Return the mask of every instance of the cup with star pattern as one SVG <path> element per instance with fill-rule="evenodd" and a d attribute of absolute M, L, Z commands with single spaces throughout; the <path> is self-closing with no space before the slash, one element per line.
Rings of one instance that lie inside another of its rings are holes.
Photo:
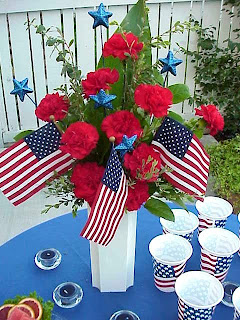
<path fill-rule="evenodd" d="M 191 242 L 191 241 L 193 237 L 194 230 L 197 229 L 198 225 L 199 225 L 199 221 L 197 217 L 193 212 L 187 211 L 183 209 L 172 209 L 175 219 L 174 221 L 170 221 L 163 218 L 160 218 L 160 222 L 162 225 L 163 229 L 163 233 L 169 233 L 178 235 L 183 237 L 189 241 Z"/>
<path fill-rule="evenodd" d="M 196 204 L 196 208 L 198 212 L 199 224 L 199 234 L 204 230 L 210 228 L 224 228 L 228 217 L 232 214 L 233 210 L 233 208 L 231 204 L 226 200 L 218 197 L 209 196 L 204 198 L 204 201 L 197 200 Z"/>
<path fill-rule="evenodd" d="M 238 221 L 240 224 L 240 212 L 238 215 Z M 238 252 L 239 258 L 240 256 L 240 248 Z M 240 238 L 240 227 L 239 229 L 239 240 Z"/>
<path fill-rule="evenodd" d="M 219 281 L 224 281 L 226 277 L 232 261 L 234 254 L 239 250 L 240 244 L 239 238 L 232 232 L 228 230 L 219 228 L 210 228 L 212 229 L 207 229 L 201 232 L 199 236 L 199 241 L 201 248 L 201 270 L 209 273 L 215 276 Z"/>
<path fill-rule="evenodd" d="M 190 271 L 181 275 L 177 280 L 175 286 L 175 290 L 178 297 L 178 320 L 211 320 L 215 309 L 218 304 L 222 301 L 224 294 L 223 286 L 220 281 L 213 276 L 205 272 L 199 271 Z"/>
<path fill-rule="evenodd" d="M 173 292 L 175 289 L 175 284 L 176 280 L 184 271 L 187 260 L 191 257 L 193 251 L 192 246 L 189 241 L 184 238 L 180 236 L 171 234 L 160 235 L 152 239 L 149 245 L 149 250 L 152 257 L 153 264 L 153 268 L 154 282 L 157 289 L 164 292 Z"/>
<path fill-rule="evenodd" d="M 238 287 L 234 292 L 232 297 L 232 301 L 235 309 L 234 314 L 234 318 L 232 319 L 236 320 L 240 320 L 240 287 Z"/>

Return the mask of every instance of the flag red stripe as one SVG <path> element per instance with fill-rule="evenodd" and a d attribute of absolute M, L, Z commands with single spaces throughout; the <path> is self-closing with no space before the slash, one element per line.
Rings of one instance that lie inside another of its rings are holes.
<path fill-rule="evenodd" d="M 210 160 L 210 158 L 208 154 L 204 148 L 202 143 L 201 142 L 196 136 L 197 135 L 193 135 L 192 144 L 193 142 L 193 144 L 198 146 L 200 150 L 199 152 L 203 154 L 204 155 L 202 158 L 204 158 L 204 156 L 208 159 L 207 160 L 209 164 Z"/>
<path fill-rule="evenodd" d="M 168 175 L 165 174 L 167 173 L 163 173 L 163 175 L 162 176 L 169 182 L 174 186 L 180 190 L 185 191 L 183 192 L 187 193 L 191 195 L 194 195 L 195 193 L 195 192 L 179 183 L 172 178 Z"/>
<path fill-rule="evenodd" d="M 27 145 L 24 145 L 22 148 L 15 153 L 6 158 L 5 160 L 1 162 L 1 169 L 0 167 L 1 177 L 2 175 L 2 170 L 5 169 L 4 166 L 9 167 L 12 161 L 12 166 L 14 167 L 16 161 L 16 157 L 20 157 L 21 158 L 24 153 L 24 157 L 28 157 L 27 152 L 29 152 L 29 149 Z"/>
<path fill-rule="evenodd" d="M 11 153 L 12 150 L 17 148 L 20 144 L 24 142 L 24 140 L 22 139 L 20 140 L 19 141 L 15 143 L 11 146 L 1 152 L 0 157 L 0 162 L 1 164 L 1 159 L 4 158 L 5 155 Z"/>

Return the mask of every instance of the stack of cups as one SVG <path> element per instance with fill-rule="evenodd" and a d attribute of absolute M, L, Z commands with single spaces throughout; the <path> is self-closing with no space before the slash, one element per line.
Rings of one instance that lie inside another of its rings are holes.
<path fill-rule="evenodd" d="M 213 228 L 202 231 L 199 236 L 199 241 L 201 248 L 201 270 L 209 273 L 215 276 L 219 281 L 224 281 L 230 267 L 234 254 L 239 250 L 240 242 L 238 237 L 232 232 L 228 230 L 220 228 Z"/>
<path fill-rule="evenodd" d="M 235 310 L 234 316 L 234 320 L 240 320 L 240 287 L 238 288 L 234 291 L 232 299 Z"/>
<path fill-rule="evenodd" d="M 176 279 L 183 273 L 187 260 L 191 257 L 193 249 L 189 241 L 179 236 L 171 234 L 165 234 L 156 237 L 152 239 L 149 245 L 149 250 L 152 256 L 153 264 L 154 281 L 156 288 L 164 292 L 173 292 L 174 290 Z"/>
<path fill-rule="evenodd" d="M 203 320 L 211 320 L 215 308 L 217 304 L 221 303 L 224 293 L 223 286 L 216 278 L 209 274 L 205 272 L 199 271 L 191 271 L 183 274 L 177 279 L 175 287 L 176 294 L 178 295 L 178 320 L 194 319 Z"/>
<path fill-rule="evenodd" d="M 172 209 L 173 214 L 174 214 L 175 219 L 174 223 L 173 221 L 165 220 L 164 218 L 160 218 L 160 222 L 162 225 L 164 234 L 169 233 L 181 236 L 191 242 L 193 235 L 194 230 L 198 227 L 199 223 L 199 221 L 196 215 L 192 212 L 181 209 Z"/>
<path fill-rule="evenodd" d="M 233 210 L 232 205 L 227 201 L 221 198 L 209 196 L 204 198 L 204 201 L 197 200 L 196 205 L 196 209 L 198 210 L 199 226 L 199 233 L 208 228 L 224 228 L 226 223 L 227 218 L 232 214 Z"/>

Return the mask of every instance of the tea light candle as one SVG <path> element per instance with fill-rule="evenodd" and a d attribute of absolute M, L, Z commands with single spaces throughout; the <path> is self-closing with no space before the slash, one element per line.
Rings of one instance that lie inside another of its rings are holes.
<path fill-rule="evenodd" d="M 83 297 L 83 293 L 82 289 L 78 284 L 71 282 L 65 282 L 56 287 L 53 293 L 53 298 L 56 304 L 61 307 L 66 308 L 71 308 L 75 306 L 79 303 L 80 303 Z"/>
<path fill-rule="evenodd" d="M 140 320 L 140 318 L 134 313 L 130 311 L 126 310 L 121 310 L 115 313 L 111 316 L 110 320 Z"/>
<path fill-rule="evenodd" d="M 39 259 L 42 264 L 43 265 L 47 267 L 52 266 L 55 262 L 57 258 L 57 252 L 55 250 L 51 249 L 48 249 L 44 250 L 40 253 L 39 258 Z"/>
<path fill-rule="evenodd" d="M 134 320 L 133 316 L 131 315 L 127 312 L 121 314 L 117 316 L 116 316 L 115 320 Z"/>
<path fill-rule="evenodd" d="M 222 303 L 230 307 L 233 307 L 232 298 L 232 296 L 234 292 L 239 286 L 240 285 L 232 282 L 225 282 L 224 284 L 223 282 L 224 292 L 224 299 L 223 297 Z"/>

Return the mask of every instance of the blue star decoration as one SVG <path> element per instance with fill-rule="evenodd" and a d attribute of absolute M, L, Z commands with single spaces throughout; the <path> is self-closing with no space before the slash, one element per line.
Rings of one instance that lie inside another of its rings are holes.
<path fill-rule="evenodd" d="M 161 74 L 169 71 L 175 76 L 176 76 L 176 66 L 182 63 L 183 61 L 180 59 L 175 59 L 172 51 L 169 51 L 167 57 L 165 58 L 160 58 L 159 61 L 163 63 L 163 67 L 161 71 Z"/>
<path fill-rule="evenodd" d="M 21 81 L 16 81 L 18 80 L 14 79 L 13 78 L 14 88 L 10 93 L 11 94 L 18 95 L 21 101 L 23 102 L 26 94 L 29 93 L 33 92 L 33 90 L 27 86 L 28 82 L 28 78 L 25 78 L 25 79 Z"/>
<path fill-rule="evenodd" d="M 133 135 L 133 136 L 129 138 L 125 135 L 123 135 L 122 141 L 119 145 L 115 147 L 115 150 L 119 150 L 120 151 L 120 155 L 123 159 L 123 157 L 128 151 L 132 151 L 133 149 L 133 145 L 136 139 L 137 139 L 137 135 Z"/>
<path fill-rule="evenodd" d="M 93 29 L 94 29 L 99 26 L 102 25 L 107 28 L 109 27 L 109 23 L 108 20 L 113 14 L 113 13 L 105 11 L 105 8 L 102 2 L 99 6 L 97 11 L 89 11 L 88 14 L 92 17 L 94 18 Z"/>
<path fill-rule="evenodd" d="M 95 109 L 96 109 L 102 106 L 103 107 L 109 109 L 113 109 L 113 107 L 111 101 L 115 99 L 116 97 L 116 95 L 107 95 L 103 89 L 101 89 L 97 95 L 90 95 L 90 97 L 94 102 L 95 100 Z"/>

